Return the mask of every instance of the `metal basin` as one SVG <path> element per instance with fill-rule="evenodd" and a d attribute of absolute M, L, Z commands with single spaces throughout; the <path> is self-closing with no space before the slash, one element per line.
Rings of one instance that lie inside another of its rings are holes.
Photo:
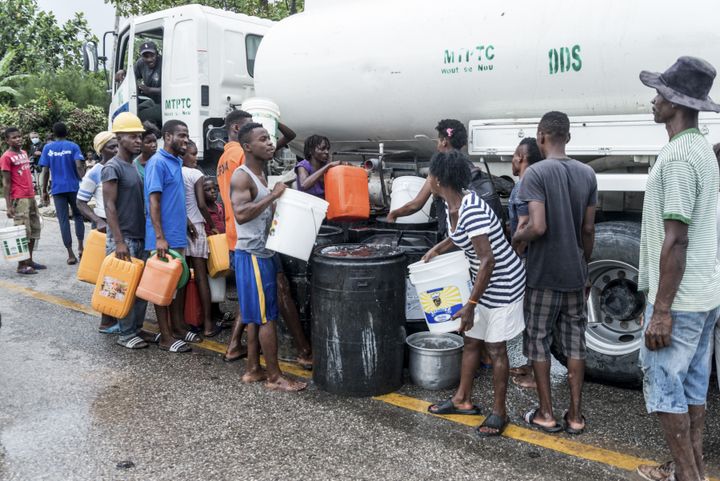
<path fill-rule="evenodd" d="M 455 334 L 443 333 L 418 332 L 407 337 L 406 342 L 409 347 L 409 372 L 411 380 L 414 384 L 429 390 L 438 390 L 447 389 L 455 386 L 459 383 L 460 377 L 462 354 L 464 342 L 461 336 Z"/>

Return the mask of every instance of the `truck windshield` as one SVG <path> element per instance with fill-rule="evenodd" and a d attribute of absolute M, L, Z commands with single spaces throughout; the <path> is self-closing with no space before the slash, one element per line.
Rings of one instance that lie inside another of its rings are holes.
<path fill-rule="evenodd" d="M 263 37 L 259 35 L 253 34 L 248 34 L 245 41 L 246 45 L 247 71 L 250 77 L 254 77 L 254 71 L 255 61 L 258 49 L 260 44 Z"/>

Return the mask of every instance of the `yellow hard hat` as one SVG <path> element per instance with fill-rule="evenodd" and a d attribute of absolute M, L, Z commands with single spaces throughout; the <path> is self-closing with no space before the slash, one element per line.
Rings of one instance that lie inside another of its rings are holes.
<path fill-rule="evenodd" d="M 140 119 L 135 115 L 129 112 L 122 112 L 112 121 L 112 133 L 141 133 L 145 130 Z"/>

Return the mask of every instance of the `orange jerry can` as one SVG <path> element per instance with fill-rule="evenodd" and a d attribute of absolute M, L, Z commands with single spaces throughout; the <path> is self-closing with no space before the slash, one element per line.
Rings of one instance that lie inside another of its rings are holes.
<path fill-rule="evenodd" d="M 96 284 L 92 298 L 92 307 L 102 313 L 119 319 L 127 316 L 135 301 L 136 290 L 141 279 L 144 263 L 140 260 L 132 257 L 130 262 L 119 259 L 113 253 L 104 258 L 99 271 Z"/>
<path fill-rule="evenodd" d="M 340 165 L 329 169 L 325 176 L 325 198 L 329 205 L 327 213 L 328 220 L 345 221 L 350 221 L 368 219 L 370 214 L 369 188 L 367 172 L 363 168 L 351 166 Z"/>
<path fill-rule="evenodd" d="M 164 259 L 160 258 L 155 254 L 146 261 L 144 270 L 139 284 L 136 293 L 138 297 L 158 306 L 167 306 L 171 303 L 183 271 L 183 265 L 181 260 L 172 257 L 168 254 Z"/>
<path fill-rule="evenodd" d="M 86 240 L 83 254 L 78 267 L 77 276 L 78 280 L 93 284 L 97 284 L 98 275 L 102 264 L 106 256 L 105 252 L 106 246 L 106 234 L 96 230 L 92 230 Z"/>
<path fill-rule="evenodd" d="M 227 272 L 231 267 L 229 263 L 229 250 L 226 233 L 208 236 L 208 241 L 209 253 L 207 266 L 210 277 L 216 277 Z"/>

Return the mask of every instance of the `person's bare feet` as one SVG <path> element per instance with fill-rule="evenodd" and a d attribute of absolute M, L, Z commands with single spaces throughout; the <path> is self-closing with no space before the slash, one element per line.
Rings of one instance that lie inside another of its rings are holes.
<path fill-rule="evenodd" d="M 233 362 L 238 360 L 247 356 L 247 348 L 245 345 L 241 345 L 237 351 L 227 351 L 223 357 L 224 362 Z"/>
<path fill-rule="evenodd" d="M 297 364 L 299 364 L 302 368 L 307 369 L 312 369 L 313 363 L 313 358 L 311 353 L 303 353 L 305 354 L 298 355 L 296 359 Z"/>
<path fill-rule="evenodd" d="M 270 390 L 285 392 L 297 392 L 303 390 L 307 387 L 307 383 L 292 380 L 281 375 L 277 379 L 273 381 L 269 381 L 269 380 L 265 383 L 265 387 Z"/>
<path fill-rule="evenodd" d="M 246 384 L 258 382 L 263 381 L 267 379 L 267 374 L 265 370 L 261 368 L 257 369 L 249 370 L 242 376 L 241 381 Z"/>
<path fill-rule="evenodd" d="M 510 376 L 517 377 L 532 375 L 533 373 L 532 366 L 528 364 L 522 366 L 510 368 L 509 371 Z"/>
<path fill-rule="evenodd" d="M 512 382 L 518 386 L 525 389 L 536 389 L 537 387 L 533 374 L 518 376 L 512 377 Z"/>

